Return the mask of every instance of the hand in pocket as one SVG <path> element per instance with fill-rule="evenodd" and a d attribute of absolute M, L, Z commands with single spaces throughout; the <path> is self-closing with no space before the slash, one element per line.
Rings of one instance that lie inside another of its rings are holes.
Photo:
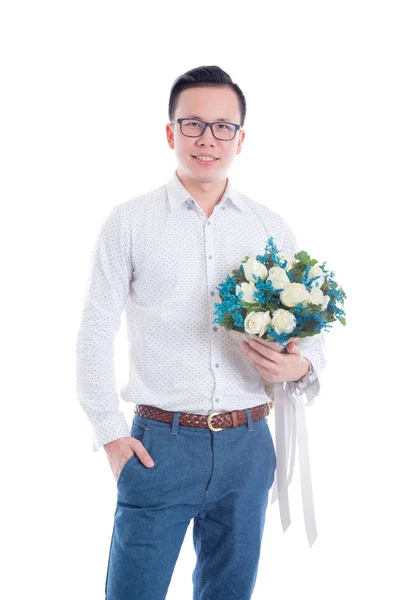
<path fill-rule="evenodd" d="M 146 467 L 150 468 L 154 466 L 154 461 L 140 440 L 136 439 L 131 436 L 126 437 L 122 437 L 107 443 L 104 446 L 115 480 L 118 481 L 119 476 L 123 468 L 129 459 L 135 454 Z"/>

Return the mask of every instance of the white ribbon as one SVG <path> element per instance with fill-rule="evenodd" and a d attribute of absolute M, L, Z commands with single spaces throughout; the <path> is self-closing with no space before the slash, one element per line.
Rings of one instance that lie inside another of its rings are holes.
<path fill-rule="evenodd" d="M 309 546 L 311 547 L 317 538 L 317 533 L 315 520 L 308 449 L 308 443 L 304 407 L 312 404 L 313 400 L 303 403 L 302 398 L 303 394 L 297 392 L 296 386 L 291 386 L 288 382 L 274 384 L 275 431 L 276 467 L 271 503 L 274 503 L 278 496 L 281 521 L 284 533 L 291 523 L 288 494 L 288 487 L 292 480 L 295 460 L 296 441 L 298 441 L 299 453 L 301 487 L 304 519 Z M 290 451 L 290 470 L 287 476 L 287 457 Z"/>

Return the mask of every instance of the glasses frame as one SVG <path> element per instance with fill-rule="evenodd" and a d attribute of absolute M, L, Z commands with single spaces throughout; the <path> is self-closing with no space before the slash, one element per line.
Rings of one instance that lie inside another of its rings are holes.
<path fill-rule="evenodd" d="M 210 122 L 205 122 L 199 119 L 183 118 L 179 118 L 171 122 L 171 124 L 179 123 L 180 127 L 181 134 L 187 137 L 199 137 L 204 134 L 205 131 L 208 125 L 211 131 L 214 138 L 220 141 L 231 141 L 235 139 L 236 133 L 240 128 L 241 130 L 241 125 L 224 121 Z M 215 124 L 222 124 L 220 123 L 232 125 L 236 128 L 233 136 L 231 139 L 226 139 L 218 138 L 214 133 L 212 126 Z M 182 132 L 182 120 L 188 120 L 195 121 L 199 122 L 203 124 L 203 129 L 199 135 L 187 135 Z"/>

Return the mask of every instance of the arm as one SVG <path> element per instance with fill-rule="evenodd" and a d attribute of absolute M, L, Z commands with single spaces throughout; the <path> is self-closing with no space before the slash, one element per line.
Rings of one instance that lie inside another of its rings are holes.
<path fill-rule="evenodd" d="M 113 440 L 130 435 L 130 431 L 124 415 L 120 410 L 114 370 L 114 340 L 120 326 L 121 315 L 128 297 L 132 275 L 130 229 L 128 224 L 126 203 L 122 203 L 113 208 L 100 229 L 92 254 L 82 316 L 76 344 L 76 387 L 78 399 L 93 427 L 93 450 L 97 451 L 101 446 Z"/>

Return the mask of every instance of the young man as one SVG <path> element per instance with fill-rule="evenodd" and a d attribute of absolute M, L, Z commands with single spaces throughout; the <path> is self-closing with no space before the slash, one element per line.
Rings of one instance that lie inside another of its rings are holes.
<path fill-rule="evenodd" d="M 193 538 L 197 559 L 193 577 L 194 599 L 250 600 L 255 584 L 269 492 L 274 480 L 276 455 L 267 420 L 269 405 L 265 384 L 281 381 L 300 382 L 309 400 L 318 394 L 323 358 L 319 336 L 314 336 L 303 353 L 291 342 L 288 354 L 237 343 L 230 334 L 213 322 L 214 303 L 218 301 L 217 285 L 247 256 L 261 253 L 270 234 L 282 251 L 293 254 L 298 250 L 292 230 L 278 214 L 236 190 L 227 175 L 235 156 L 241 152 L 244 140 L 245 99 L 239 87 L 218 66 L 196 68 L 179 77 L 172 85 L 166 131 L 168 146 L 175 151 L 178 165 L 167 184 L 114 207 L 102 226 L 93 253 L 87 294 L 77 342 L 77 389 L 79 400 L 93 426 L 93 450 L 104 447 L 116 481 L 117 500 L 106 581 L 106 600 L 164 600 L 188 525 L 193 518 Z M 130 349 L 130 375 L 120 397 L 137 405 L 131 429 L 119 408 L 113 366 L 113 343 L 125 308 Z"/>

